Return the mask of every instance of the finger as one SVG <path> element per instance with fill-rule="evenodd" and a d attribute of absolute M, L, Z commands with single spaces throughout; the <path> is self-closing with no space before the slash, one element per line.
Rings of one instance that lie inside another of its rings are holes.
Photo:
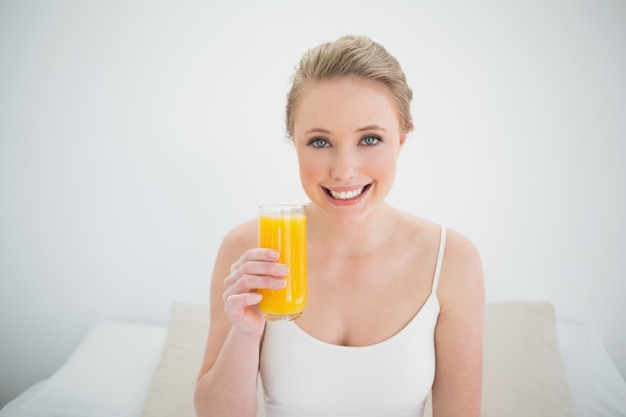
<path fill-rule="evenodd" d="M 238 269 L 247 262 L 252 261 L 277 261 L 280 256 L 279 252 L 273 249 L 263 248 L 255 248 L 247 251 L 243 253 L 241 257 L 231 266 L 231 272 L 232 272 Z"/>
<path fill-rule="evenodd" d="M 287 265 L 280 263 L 276 262 L 260 261 L 249 261 L 242 265 L 237 271 L 238 274 L 242 276 L 245 275 L 265 275 L 279 277 L 285 276 L 289 274 L 289 269 Z"/>
<path fill-rule="evenodd" d="M 244 275 L 237 280 L 233 285 L 226 289 L 223 295 L 225 299 L 231 295 L 247 293 L 261 289 L 270 289 L 275 290 L 284 288 L 286 285 L 286 280 L 283 278 L 279 278 L 270 276 L 248 275 Z"/>
<path fill-rule="evenodd" d="M 289 274 L 289 268 L 285 265 L 277 262 L 259 261 L 248 261 L 242 265 L 236 270 L 232 272 L 224 281 L 224 285 L 226 289 L 230 288 L 232 286 L 245 275 L 256 275 L 276 277 L 283 277 Z"/>
<path fill-rule="evenodd" d="M 260 293 L 244 293 L 242 294 L 235 294 L 231 295 L 225 299 L 224 309 L 227 314 L 231 317 L 239 315 L 241 311 L 247 307 L 252 306 L 259 303 L 263 297 Z"/>

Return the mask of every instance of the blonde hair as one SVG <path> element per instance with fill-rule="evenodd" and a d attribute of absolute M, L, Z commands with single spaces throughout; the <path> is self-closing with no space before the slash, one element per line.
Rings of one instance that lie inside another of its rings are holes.
<path fill-rule="evenodd" d="M 354 76 L 380 83 L 388 88 L 397 106 L 403 133 L 407 133 L 413 130 L 413 123 L 410 111 L 410 105 L 413 95 L 398 61 L 384 47 L 365 36 L 347 35 L 333 42 L 324 43 L 307 51 L 299 62 L 293 77 L 291 88 L 287 96 L 286 113 L 285 121 L 287 134 L 293 139 L 294 114 L 302 93 L 307 86 L 315 82 L 344 77 Z"/>

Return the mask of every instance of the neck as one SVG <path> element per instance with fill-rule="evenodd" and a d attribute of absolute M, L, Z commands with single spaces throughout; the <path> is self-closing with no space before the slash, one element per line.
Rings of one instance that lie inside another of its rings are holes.
<path fill-rule="evenodd" d="M 307 223 L 311 226 L 308 230 L 308 239 L 311 243 L 321 245 L 327 250 L 339 255 L 351 257 L 366 256 L 381 249 L 395 234 L 395 222 L 394 209 L 384 203 L 358 222 L 341 222 L 336 220 L 324 213 L 316 206 L 312 204 L 307 207 Z"/>

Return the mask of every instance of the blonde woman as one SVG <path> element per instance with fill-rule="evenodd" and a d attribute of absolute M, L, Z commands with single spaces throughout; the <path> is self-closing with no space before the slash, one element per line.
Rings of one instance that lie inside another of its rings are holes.
<path fill-rule="evenodd" d="M 423 416 L 426 398 L 432 390 L 433 416 L 480 416 L 481 400 L 484 291 L 480 257 L 470 241 L 457 232 L 390 206 L 385 200 L 393 184 L 397 160 L 413 124 L 410 109 L 412 94 L 400 65 L 382 46 L 366 37 L 347 36 L 307 51 L 298 65 L 287 100 L 286 127 L 297 153 L 302 187 L 311 201 L 307 204 L 308 302 L 300 320 L 284 323 L 267 322 L 257 306 L 262 296 L 255 290 L 283 288 L 286 271 L 273 250 L 257 248 L 257 222 L 253 219 L 233 229 L 224 239 L 216 259 L 212 281 L 211 322 L 205 356 L 197 382 L 195 401 L 198 416 L 255 416 L 257 412 L 257 379 L 260 372 L 266 394 L 266 417 L 343 416 Z"/>

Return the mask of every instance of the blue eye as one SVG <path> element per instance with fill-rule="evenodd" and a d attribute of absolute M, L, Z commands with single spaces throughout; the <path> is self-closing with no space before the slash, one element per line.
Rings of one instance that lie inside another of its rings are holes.
<path fill-rule="evenodd" d="M 322 138 L 315 138 L 309 142 L 309 145 L 313 146 L 315 148 L 323 148 L 329 146 L 329 144 L 327 140 Z"/>
<path fill-rule="evenodd" d="M 365 136 L 361 141 L 361 143 L 367 146 L 374 146 L 381 142 L 381 138 L 380 138 L 376 136 Z"/>

